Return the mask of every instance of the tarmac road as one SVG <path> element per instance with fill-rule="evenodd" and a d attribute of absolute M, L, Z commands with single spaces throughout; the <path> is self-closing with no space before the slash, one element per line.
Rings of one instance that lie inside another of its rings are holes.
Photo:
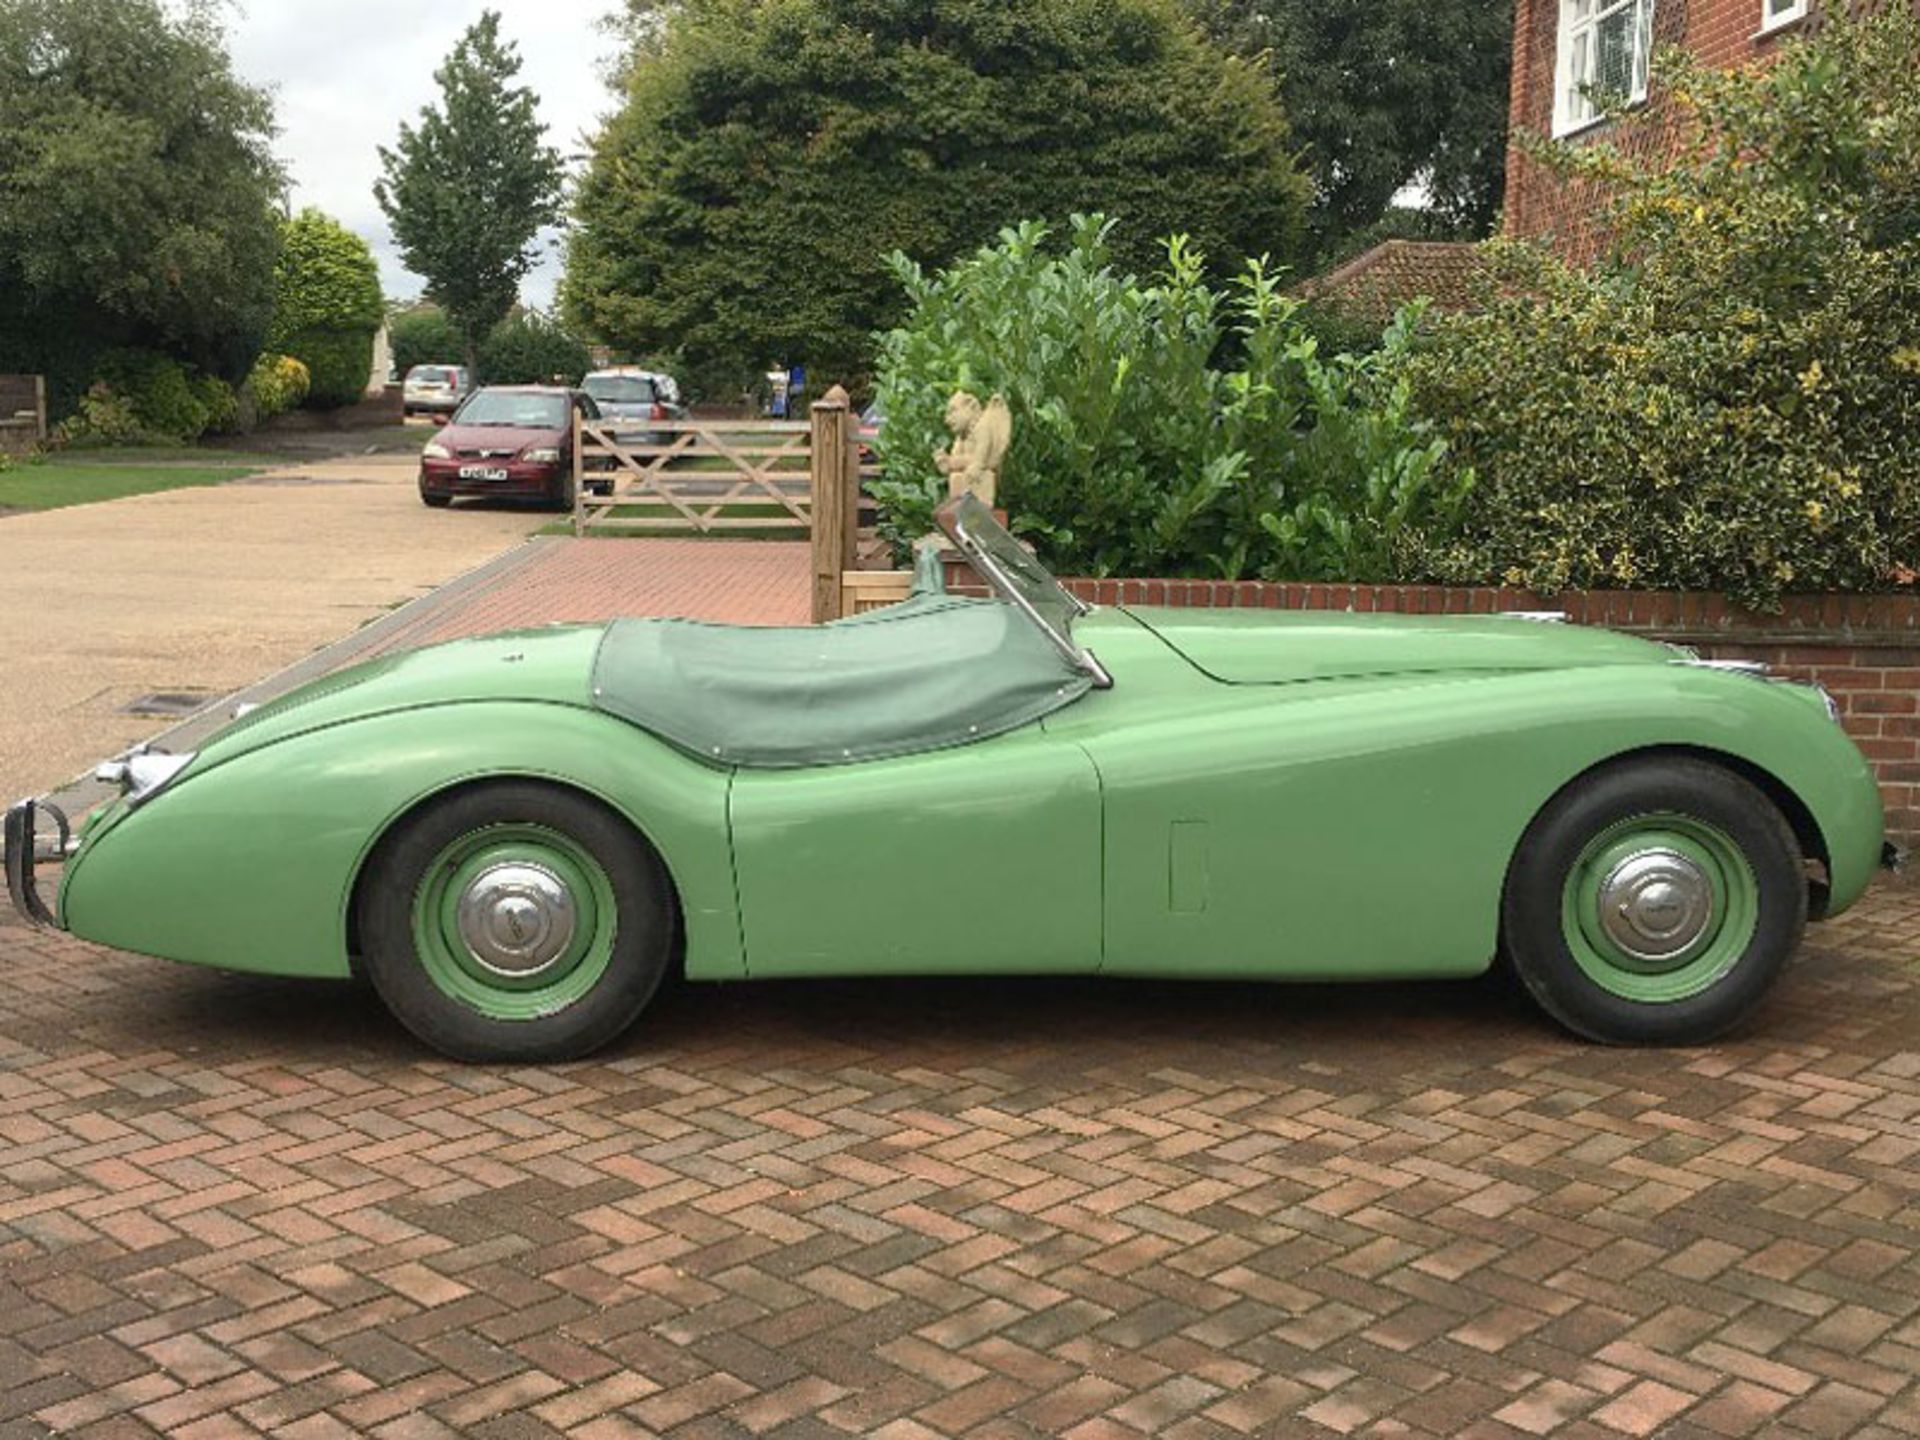
<path fill-rule="evenodd" d="M 128 714 L 125 707 L 145 694 L 172 692 L 220 697 L 300 659 L 388 611 L 518 545 L 552 516 L 533 510 L 463 506 L 430 511 L 418 501 L 412 456 L 375 455 L 275 470 L 221 486 L 184 489 L 65 509 L 0 516 L 0 801 L 46 792 L 127 746 L 170 727 L 170 717 Z"/>

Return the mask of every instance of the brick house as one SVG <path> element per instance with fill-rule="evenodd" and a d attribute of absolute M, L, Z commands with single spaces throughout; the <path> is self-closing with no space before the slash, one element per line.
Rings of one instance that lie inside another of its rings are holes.
<path fill-rule="evenodd" d="M 1849 0 L 1518 0 L 1510 113 L 1511 131 L 1576 141 L 1586 135 L 1614 137 L 1615 127 L 1600 113 L 1614 97 L 1635 105 L 1660 103 L 1650 72 L 1654 51 L 1670 46 L 1687 49 L 1713 66 L 1732 67 L 1765 61 L 1780 45 L 1820 24 L 1822 10 Z M 1590 186 L 1561 183 L 1516 147 L 1509 147 L 1504 225 L 1507 235 L 1553 241 L 1577 255 L 1590 251 L 1594 238 L 1590 224 L 1598 199 Z M 1858 14 L 1904 0 L 1851 0 L 1849 7 Z M 1658 127 L 1646 127 L 1633 138 L 1638 145 L 1659 145 Z"/>
<path fill-rule="evenodd" d="M 1670 46 L 1688 49 L 1712 65 L 1730 67 L 1764 61 L 1789 39 L 1817 28 L 1825 11 L 1839 4 L 1859 15 L 1918 0 L 1517 0 L 1510 106 L 1510 131 L 1575 141 L 1587 136 L 1619 140 L 1618 127 L 1601 114 L 1608 96 L 1623 96 L 1634 106 L 1660 103 L 1650 70 L 1654 51 Z M 1468 281 L 1481 271 L 1475 248 L 1469 244 L 1390 241 L 1335 270 L 1303 282 L 1297 292 L 1305 298 L 1331 301 L 1364 320 L 1386 316 L 1398 303 L 1424 294 L 1446 309 L 1470 303 Z M 1508 236 L 1548 241 L 1577 258 L 1591 256 L 1599 238 L 1592 223 L 1601 199 L 1591 185 L 1561 182 L 1514 145 L 1509 147 L 1503 229 Z M 1631 138 L 1635 146 L 1661 144 L 1658 127 L 1644 127 Z"/>

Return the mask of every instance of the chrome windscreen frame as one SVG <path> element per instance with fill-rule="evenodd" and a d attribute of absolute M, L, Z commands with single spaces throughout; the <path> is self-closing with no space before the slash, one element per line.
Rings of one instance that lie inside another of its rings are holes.
<path fill-rule="evenodd" d="M 1088 675 L 1097 689 L 1112 689 L 1114 681 L 1092 652 L 1074 643 L 1068 630 L 1045 615 L 1014 576 L 980 539 L 980 530 L 988 525 L 1005 534 L 986 505 L 969 493 L 945 502 L 936 513 L 937 523 L 975 569 L 986 579 L 998 597 L 1020 611 L 1068 662 Z M 1088 614 L 1092 608 L 1070 592 L 1035 562 L 1046 583 L 1074 616 Z"/>

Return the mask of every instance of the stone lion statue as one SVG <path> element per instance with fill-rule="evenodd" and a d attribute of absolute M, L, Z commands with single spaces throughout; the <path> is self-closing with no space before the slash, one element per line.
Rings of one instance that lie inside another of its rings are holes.
<path fill-rule="evenodd" d="M 971 492 L 990 508 L 995 504 L 999 468 L 1010 444 L 1012 423 L 1010 410 L 1004 397 L 998 394 L 985 404 L 972 394 L 962 390 L 953 396 L 946 411 L 946 423 L 955 438 L 951 449 L 935 454 L 936 467 L 948 478 L 950 496 Z"/>

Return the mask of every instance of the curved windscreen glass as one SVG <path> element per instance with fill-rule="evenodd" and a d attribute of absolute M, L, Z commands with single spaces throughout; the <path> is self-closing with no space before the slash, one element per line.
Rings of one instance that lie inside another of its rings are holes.
<path fill-rule="evenodd" d="M 652 379 L 638 376 L 609 375 L 605 376 L 589 376 L 584 383 L 585 392 L 601 404 L 653 404 L 656 398 L 656 388 Z"/>
<path fill-rule="evenodd" d="M 1102 689 L 1112 683 L 1095 658 L 1072 640 L 1071 621 L 1090 608 L 1066 591 L 1037 558 L 1002 526 L 989 508 L 971 493 L 952 498 L 936 511 L 936 523 L 1003 600 L 1012 604 L 1038 626 L 1060 653 L 1089 674 Z"/>
<path fill-rule="evenodd" d="M 482 390 L 471 397 L 454 417 L 454 423 L 461 425 L 556 429 L 564 429 L 569 425 L 568 398 L 562 394 L 505 390 Z"/>

